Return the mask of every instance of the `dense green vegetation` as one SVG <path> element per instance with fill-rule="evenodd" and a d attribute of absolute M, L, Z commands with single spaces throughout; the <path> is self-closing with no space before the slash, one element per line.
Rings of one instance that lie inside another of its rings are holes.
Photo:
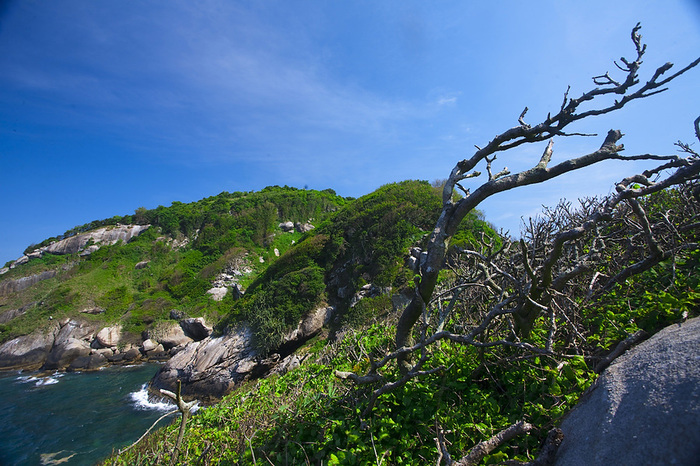
<path fill-rule="evenodd" d="M 592 371 L 600 357 L 629 335 L 641 329 L 653 333 L 667 325 L 697 315 L 700 304 L 698 265 L 700 253 L 696 246 L 680 251 L 673 260 L 631 277 L 590 303 L 586 301 L 587 287 L 572 291 L 575 313 L 557 315 L 553 354 L 537 354 L 502 345 L 487 349 L 442 341 L 427 349 L 427 367 L 444 367 L 428 375 L 415 378 L 381 396 L 369 414 L 366 410 L 373 391 L 383 382 L 361 386 L 335 376 L 336 370 L 366 374 L 372 361 L 392 350 L 397 315 L 386 296 L 365 299 L 349 310 L 345 330 L 335 339 L 322 336 L 309 342 L 297 353 L 306 360 L 300 367 L 281 376 L 274 376 L 243 385 L 218 404 L 199 411 L 189 422 L 177 464 L 434 464 L 439 453 L 434 440 L 440 429 L 454 458 L 466 453 L 472 446 L 522 419 L 537 426 L 537 431 L 519 437 L 486 456 L 484 464 L 497 464 L 507 460 L 532 460 L 547 433 L 575 403 L 597 375 Z M 161 430 L 134 448 L 108 460 L 106 464 L 145 464 L 170 462 L 178 428 L 178 422 Z M 330 226 L 297 257 L 292 254 L 266 272 L 276 277 L 275 270 L 302 270 L 322 263 Z M 661 192 L 642 201 L 650 216 L 665 215 L 679 202 L 673 192 Z M 527 342 L 541 348 L 550 336 L 545 315 L 535 324 Z M 461 310 L 452 314 L 445 327 L 456 328 L 470 320 L 470 309 L 477 309 L 482 303 L 472 300 Z M 395 366 L 387 366 L 382 373 L 386 382 L 401 378 Z M 612 244 L 607 252 L 620 258 L 628 243 Z M 454 272 L 443 273 L 444 286 L 451 286 Z M 614 222 L 607 226 L 612 233 L 623 225 Z M 572 320 L 576 325 L 576 336 L 572 332 Z M 457 271 L 460 258 L 454 258 Z"/>
<path fill-rule="evenodd" d="M 50 324 L 50 319 L 79 316 L 84 319 L 106 324 L 121 322 L 125 330 L 136 337 L 155 323 L 168 318 L 171 310 L 176 309 L 193 316 L 205 315 L 211 323 L 230 312 L 234 299 L 229 295 L 220 302 L 212 300 L 206 292 L 217 274 L 234 265 L 249 272 L 238 279 L 244 288 L 275 259 L 274 249 L 283 252 L 302 236 L 299 232 L 282 233 L 277 224 L 287 221 L 304 223 L 310 221 L 317 224 L 350 201 L 335 194 L 332 190 L 317 191 L 275 186 L 251 193 L 224 193 L 189 204 L 175 202 L 169 207 L 160 206 L 151 210 L 140 208 L 132 215 L 91 222 L 68 231 L 64 234 L 28 248 L 27 253 L 39 246 L 102 226 L 133 223 L 150 224 L 150 228 L 126 244 L 104 246 L 89 256 L 70 255 L 60 256 L 46 254 L 8 272 L 1 278 L 10 280 L 56 269 L 57 275 L 20 292 L 0 298 L 0 313 L 13 309 L 26 309 L 25 313 L 0 326 L 0 343 Z M 82 314 L 78 311 L 99 308 L 102 312 L 95 314 Z M 148 267 L 137 269 L 136 263 L 148 260 Z"/>
<path fill-rule="evenodd" d="M 517 421 L 525 419 L 539 428 L 536 432 L 518 438 L 487 456 L 484 464 L 497 464 L 503 461 L 532 459 L 548 431 L 574 404 L 596 377 L 591 368 L 596 351 L 612 348 L 619 339 L 641 328 L 653 332 L 681 318 L 685 310 L 697 315 L 700 295 L 697 291 L 697 263 L 700 251 L 695 251 L 677 265 L 675 273 L 667 265 L 631 279 L 623 294 L 618 289 L 606 295 L 598 305 L 587 307 L 582 317 L 585 321 L 587 342 L 584 354 L 563 358 L 525 354 L 502 348 L 489 351 L 443 342 L 430 354 L 432 365 L 445 365 L 447 369 L 430 376 L 413 380 L 381 398 L 370 417 L 361 415 L 371 390 L 333 376 L 336 370 L 362 372 L 369 368 L 369 355 L 376 356 L 392 348 L 395 314 L 388 308 L 389 317 L 347 332 L 339 342 L 316 338 L 299 351 L 309 361 L 287 374 L 256 381 L 240 387 L 218 404 L 201 410 L 189 422 L 178 464 L 432 464 L 438 455 L 434 439 L 438 427 L 444 431 L 454 456 L 458 457 L 474 445 Z M 106 462 L 113 465 L 169 463 L 180 423 L 174 422 L 172 426 L 162 429 L 131 450 Z M 535 332 L 533 343 L 542 343 L 546 335 Z M 556 343 L 560 347 L 568 344 L 563 338 Z M 389 379 L 398 375 L 390 372 L 385 374 Z"/>
<path fill-rule="evenodd" d="M 304 236 L 295 247 L 290 249 L 256 278 L 249 288 L 244 298 L 234 304 L 232 313 L 220 324 L 222 328 L 242 318 L 252 324 L 259 348 L 265 353 L 279 345 L 284 334 L 296 326 L 302 316 L 316 306 L 326 302 L 336 306 L 336 320 L 332 328 L 342 327 L 349 318 L 356 322 L 360 314 L 373 315 L 378 309 L 369 309 L 365 303 L 357 310 L 350 308 L 351 298 L 360 287 L 368 283 L 397 292 L 412 285 L 413 271 L 404 264 L 408 250 L 413 245 L 420 244 L 434 224 L 441 202 L 438 191 L 423 181 L 406 181 L 387 185 L 346 205 L 331 216 L 311 233 Z M 497 238 L 496 232 L 476 213 L 469 216 L 459 234 L 458 245 L 463 246 L 482 233 Z"/>
<path fill-rule="evenodd" d="M 275 186 L 248 193 L 224 193 L 187 204 L 178 202 L 150 210 L 140 208 L 132 215 L 91 222 L 66 232 L 64 238 L 99 227 L 121 223 L 151 224 L 150 228 L 127 243 L 103 247 L 85 258 L 78 255 L 58 256 L 47 254 L 7 273 L 2 279 L 12 279 L 52 270 L 58 271 L 55 277 L 41 282 L 23 291 L 0 298 L 0 311 L 24 308 L 27 312 L 0 326 L 0 343 L 50 324 L 51 320 L 76 316 L 105 325 L 121 322 L 125 331 L 136 337 L 158 322 L 168 319 L 173 308 L 192 316 L 204 316 L 213 324 L 224 318 L 218 329 L 242 320 L 252 323 L 260 347 L 264 353 L 279 344 L 282 335 L 295 326 L 301 317 L 314 307 L 326 303 L 339 305 L 340 326 L 352 296 L 365 283 L 397 289 L 411 285 L 412 272 L 403 265 L 409 246 L 418 243 L 432 226 L 440 202 L 437 190 L 425 182 L 409 181 L 385 186 L 357 200 L 342 198 L 331 190 L 317 191 Z M 230 267 L 248 271 L 237 279 L 247 292 L 243 300 L 236 301 L 230 293 L 221 302 L 214 301 L 206 292 L 218 274 Z M 462 233 L 465 242 L 478 230 L 496 236 L 485 221 L 475 213 Z M 282 232 L 277 225 L 286 221 L 305 223 L 311 221 L 317 228 L 310 233 Z M 102 312 L 85 315 L 79 311 L 97 308 Z M 147 267 L 136 269 L 136 263 L 148 261 Z M 43 245 L 59 238 L 49 238 Z"/>
<path fill-rule="evenodd" d="M 222 254 L 233 245 L 246 246 L 263 246 L 275 229 L 279 221 L 305 222 L 311 219 L 321 220 L 327 213 L 335 210 L 350 200 L 340 197 L 331 188 L 321 191 L 305 190 L 289 187 L 270 186 L 258 192 L 226 192 L 191 203 L 173 202 L 170 207 L 159 206 L 154 209 L 138 208 L 133 215 L 117 216 L 102 220 L 96 220 L 73 228 L 58 236 L 49 238 L 36 245 L 31 245 L 25 250 L 25 254 L 54 241 L 63 239 L 101 227 L 120 224 L 148 224 L 159 227 L 162 234 L 174 237 L 181 235 L 197 238 L 195 248 L 209 255 Z"/>

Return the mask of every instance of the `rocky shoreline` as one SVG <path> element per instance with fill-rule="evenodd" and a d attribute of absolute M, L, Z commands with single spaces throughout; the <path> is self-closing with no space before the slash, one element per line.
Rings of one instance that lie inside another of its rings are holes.
<path fill-rule="evenodd" d="M 188 343 L 201 340 L 211 335 L 212 331 L 203 318 L 199 317 L 162 324 L 144 334 L 141 341 L 124 341 L 120 325 L 99 328 L 87 321 L 74 318 L 52 324 L 48 330 L 18 337 L 0 345 L 0 370 L 23 370 L 74 371 L 95 370 L 110 364 L 120 364 L 141 361 L 165 361 L 183 349 Z"/>
<path fill-rule="evenodd" d="M 241 326 L 221 335 L 212 335 L 213 329 L 207 325 L 203 317 L 187 318 L 161 323 L 144 333 L 140 341 L 124 341 L 121 325 L 99 328 L 84 320 L 70 319 L 54 323 L 47 331 L 21 336 L 0 345 L 0 370 L 77 371 L 94 371 L 109 365 L 131 364 L 145 362 L 165 362 L 150 383 L 150 390 L 157 396 L 160 389 L 174 390 L 179 379 L 182 383 L 182 395 L 188 399 L 196 398 L 205 403 L 219 400 L 244 380 L 272 373 L 282 373 L 299 365 L 301 361 L 293 352 L 300 344 L 319 333 L 332 315 L 333 307 L 321 307 L 310 313 L 287 335 L 279 352 L 262 358 L 254 347 L 252 333 L 248 327 Z"/>

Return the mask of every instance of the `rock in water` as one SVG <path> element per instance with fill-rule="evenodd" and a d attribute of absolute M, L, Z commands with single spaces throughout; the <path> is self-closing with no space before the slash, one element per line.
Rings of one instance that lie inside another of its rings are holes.
<path fill-rule="evenodd" d="M 561 424 L 564 439 L 557 454 L 556 466 L 603 465 L 697 465 L 700 458 L 700 317 L 666 328 L 616 360 L 608 367 Z"/>
<path fill-rule="evenodd" d="M 202 401 L 219 399 L 225 395 L 238 383 L 245 379 L 256 366 L 257 355 L 252 345 L 252 332 L 247 328 L 241 328 L 221 337 L 211 338 L 188 344 L 184 349 L 173 356 L 159 371 L 154 377 L 150 384 L 152 390 L 164 389 L 175 391 L 178 379 L 182 381 L 182 395 L 186 397 L 195 397 Z"/>
<path fill-rule="evenodd" d="M 56 327 L 52 332 L 46 334 L 36 333 L 24 336 L 21 336 L 0 345 L 0 368 L 5 369 L 17 368 L 28 369 L 37 369 L 43 365 L 47 357 L 53 346 L 55 335 L 58 330 Z"/>
<path fill-rule="evenodd" d="M 51 349 L 44 364 L 43 369 L 48 370 L 63 369 L 70 365 L 72 361 L 78 358 L 90 355 L 90 342 L 91 338 L 94 333 L 94 328 L 89 324 L 72 320 L 69 320 L 62 325 L 54 341 Z"/>

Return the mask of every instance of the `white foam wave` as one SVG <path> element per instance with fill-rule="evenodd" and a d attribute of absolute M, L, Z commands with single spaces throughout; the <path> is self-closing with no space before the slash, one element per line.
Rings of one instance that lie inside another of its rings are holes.
<path fill-rule="evenodd" d="M 143 410 L 170 411 L 175 409 L 175 405 L 169 402 L 164 400 L 152 401 L 149 396 L 149 393 L 147 389 L 147 384 L 143 384 L 140 390 L 129 394 L 129 398 L 133 403 L 136 409 Z"/>
<path fill-rule="evenodd" d="M 19 376 L 16 380 L 20 383 L 33 383 L 36 387 L 40 387 L 59 383 L 59 378 L 63 376 L 63 374 L 57 373 L 52 374 L 54 375 L 41 377 L 33 376 Z"/>
<path fill-rule="evenodd" d="M 41 378 L 37 380 L 35 386 L 38 387 L 56 384 L 60 382 L 59 381 L 57 377 L 44 377 L 46 378 Z"/>

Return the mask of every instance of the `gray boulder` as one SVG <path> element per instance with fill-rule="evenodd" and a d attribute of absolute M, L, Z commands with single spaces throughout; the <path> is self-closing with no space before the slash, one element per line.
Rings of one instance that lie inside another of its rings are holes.
<path fill-rule="evenodd" d="M 197 318 L 193 318 L 185 319 L 180 322 L 180 325 L 186 336 L 187 336 L 195 341 L 200 341 L 206 338 L 211 335 L 213 328 L 206 325 L 205 321 L 203 317 L 199 317 Z"/>
<path fill-rule="evenodd" d="M 293 231 L 295 226 L 293 222 L 289 221 L 285 222 L 283 222 L 278 225 L 280 229 L 281 229 L 285 232 L 289 232 Z"/>
<path fill-rule="evenodd" d="M 59 344 L 54 344 L 54 345 L 45 362 L 43 368 L 45 370 L 53 370 L 66 368 L 76 359 L 90 355 L 91 350 L 90 345 L 88 342 L 74 338 L 67 338 Z"/>
<path fill-rule="evenodd" d="M 150 260 L 148 260 L 139 262 L 135 265 L 135 269 L 138 270 L 143 269 L 149 266 Z"/>
<path fill-rule="evenodd" d="M 137 360 L 141 358 L 141 353 L 138 348 L 133 348 L 133 347 L 120 354 L 123 354 L 123 360 L 128 361 L 133 361 Z"/>
<path fill-rule="evenodd" d="M 96 370 L 106 365 L 108 362 L 107 358 L 103 355 L 99 353 L 96 353 L 86 356 L 79 357 L 73 360 L 70 364 L 67 369 L 69 371 L 83 371 Z"/>
<path fill-rule="evenodd" d="M 295 229 L 299 232 L 301 233 L 305 233 L 314 229 L 315 228 L 312 224 L 308 223 L 302 223 L 298 222 L 294 224 Z"/>
<path fill-rule="evenodd" d="M 700 458 L 700 317 L 681 324 L 675 324 L 659 332 L 650 339 L 624 354 L 605 370 L 561 424 L 564 439 L 557 453 L 556 464 L 561 466 L 596 465 L 697 465 Z"/>
<path fill-rule="evenodd" d="M 168 350 L 172 348 L 185 345 L 195 340 L 185 335 L 185 333 L 181 326 L 174 322 L 169 325 L 159 327 L 152 337 L 154 339 L 163 345 L 164 349 Z"/>
<path fill-rule="evenodd" d="M 44 334 L 36 333 L 15 338 L 0 345 L 0 368 L 5 369 L 10 369 L 19 368 L 31 370 L 40 368 L 46 360 L 49 353 L 53 347 L 55 334 L 58 329 L 57 326 L 52 331 Z"/>
<path fill-rule="evenodd" d="M 121 325 L 118 325 L 110 327 L 106 327 L 102 329 L 97 333 L 95 337 L 95 341 L 99 344 L 99 347 L 106 348 L 112 348 L 117 346 L 120 340 L 121 336 Z"/>
<path fill-rule="evenodd" d="M 154 341 L 150 339 L 145 339 L 142 344 L 143 352 L 147 353 L 153 351 L 158 347 L 159 343 Z M 162 349 L 162 344 L 161 347 Z"/>
<path fill-rule="evenodd" d="M 334 309 L 333 307 L 321 307 L 307 314 L 299 323 L 296 329 L 293 330 L 282 338 L 285 344 L 292 342 L 302 342 L 316 335 L 321 330 L 324 325 L 328 323 Z"/>

